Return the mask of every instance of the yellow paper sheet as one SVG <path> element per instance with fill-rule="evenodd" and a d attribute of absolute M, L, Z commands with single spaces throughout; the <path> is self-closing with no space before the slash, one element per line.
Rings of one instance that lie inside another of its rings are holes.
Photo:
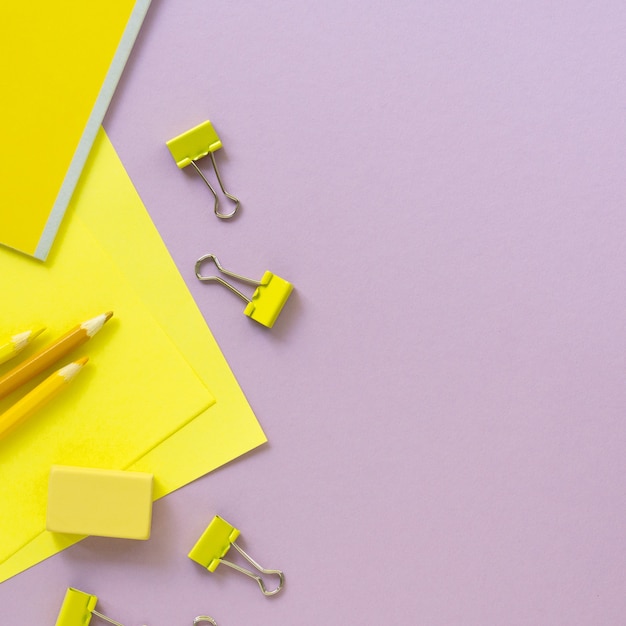
<path fill-rule="evenodd" d="M 75 324 L 112 308 L 116 315 L 89 341 L 63 360 L 63 364 L 82 355 L 90 355 L 90 363 L 63 393 L 17 429 L 0 440 L 0 510 L 11 513 L 0 516 L 0 562 L 44 531 L 48 472 L 51 464 L 59 464 L 118 469 L 124 469 L 214 402 L 213 397 L 116 267 L 88 228 L 78 220 L 68 232 L 63 249 L 49 265 L 4 250 L 0 251 L 0 291 L 3 295 L 2 322 L 15 327 L 37 321 L 48 326 L 48 342 Z M 21 389 L 2 401 L 0 409 L 4 409 L 27 389 Z M 40 375 L 28 388 L 46 376 L 47 372 Z"/>
<path fill-rule="evenodd" d="M 179 348 L 195 371 L 214 393 L 217 402 L 167 439 L 138 459 L 128 469 L 153 472 L 156 478 L 155 497 L 161 497 L 263 443 L 266 438 L 246 399 L 164 246 L 118 157 L 102 130 L 96 141 L 70 209 L 68 224 L 60 233 L 62 240 L 53 254 L 52 262 L 62 253 L 76 223 L 88 229 L 107 252 L 125 278 Z M 80 539 L 43 533 L 27 544 L 9 559 L 0 565 L 0 582 L 10 577 Z"/>
<path fill-rule="evenodd" d="M 41 259 L 45 259 L 79 176 L 149 4 L 149 0 L 64 0 L 60 2 L 26 2 L 6 0 L 0 5 L 0 54 L 2 73 L 0 91 L 2 110 L 0 121 L 3 149 L 0 153 L 0 169 L 3 173 L 0 219 L 0 242 Z"/>

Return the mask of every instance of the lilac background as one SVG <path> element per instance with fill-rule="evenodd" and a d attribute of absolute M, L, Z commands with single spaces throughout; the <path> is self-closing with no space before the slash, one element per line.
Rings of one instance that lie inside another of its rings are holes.
<path fill-rule="evenodd" d="M 154 1 L 105 121 L 111 139 L 270 439 L 271 443 L 156 503 L 152 540 L 134 543 L 93 537 L 0 586 L 2 624 L 53 624 L 68 584 L 100 595 L 99 609 L 126 625 L 189 626 L 195 614 L 209 613 L 223 626 L 256 624 L 611 625 L 626 623 L 626 469 L 624 271 L 626 226 L 624 41 L 626 6 L 622 1 L 334 2 Z M 254 277 L 269 269 L 293 282 L 297 290 L 271 332 L 242 316 L 242 304 L 226 290 L 197 282 L 192 271 L 196 257 L 214 251 L 227 268 Z M 288 579 L 283 593 L 264 599 L 253 582 L 225 568 L 209 576 L 185 556 L 215 512 L 242 528 L 242 545 L 265 566 L 283 568 Z M 217 156 L 227 188 L 243 200 L 241 217 L 228 224 L 214 218 L 208 191 L 194 173 L 177 171 L 163 142 L 209 117 L 225 144 Z"/>

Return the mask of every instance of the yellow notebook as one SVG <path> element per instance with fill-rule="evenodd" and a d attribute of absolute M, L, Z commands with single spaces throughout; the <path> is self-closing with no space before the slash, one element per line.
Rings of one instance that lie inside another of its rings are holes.
<path fill-rule="evenodd" d="M 2 64 L 0 133 L 3 141 L 0 162 L 3 183 L 0 205 L 0 243 L 41 259 L 46 258 L 151 0 L 65 0 L 61 2 L 3 2 L 0 11 L 0 56 Z"/>

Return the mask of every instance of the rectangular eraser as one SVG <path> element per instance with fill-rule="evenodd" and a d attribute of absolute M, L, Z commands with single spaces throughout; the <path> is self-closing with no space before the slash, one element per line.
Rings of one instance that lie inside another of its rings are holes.
<path fill-rule="evenodd" d="M 153 475 L 141 472 L 110 470 L 55 465 L 51 467 L 49 481 L 46 529 L 52 532 L 134 539 L 148 539 L 150 535 L 152 511 Z"/>

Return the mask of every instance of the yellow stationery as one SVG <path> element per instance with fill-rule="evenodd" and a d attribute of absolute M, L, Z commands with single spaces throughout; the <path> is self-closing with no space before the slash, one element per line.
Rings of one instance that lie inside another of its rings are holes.
<path fill-rule="evenodd" d="M 7 436 L 13 430 L 19 427 L 22 422 L 35 413 L 53 399 L 67 387 L 88 361 L 88 357 L 82 357 L 76 361 L 63 366 L 54 372 L 36 387 L 19 400 L 5 412 L 0 415 L 0 438 Z"/>
<path fill-rule="evenodd" d="M 47 478 L 52 464 L 80 465 L 108 469 L 123 469 L 174 432 L 185 422 L 202 412 L 215 400 L 140 299 L 110 256 L 87 227 L 77 219 L 67 231 L 62 245 L 46 265 L 23 255 L 17 255 L 9 250 L 0 250 L 0 292 L 10 297 L 3 298 L 3 319 L 13 326 L 17 320 L 23 323 L 25 314 L 36 315 L 41 322 L 44 317 L 52 337 L 67 330 L 68 320 L 86 319 L 103 310 L 114 309 L 117 315 L 107 323 L 106 331 L 98 334 L 89 341 L 90 367 L 73 382 L 72 392 L 64 394 L 0 441 L 0 510 L 12 513 L 0 516 L 0 563 L 44 531 Z M 5 411 L 15 400 L 13 394 L 0 402 L 0 411 Z M 45 377 L 44 372 L 23 387 L 26 392 Z"/>
<path fill-rule="evenodd" d="M 151 531 L 153 493 L 153 475 L 149 473 L 55 465 L 51 467 L 49 477 L 46 528 L 53 532 L 144 540 L 149 539 Z"/>
<path fill-rule="evenodd" d="M 58 455 L 50 464 L 71 464 L 149 472 L 155 475 L 155 498 L 161 497 L 266 441 L 265 436 L 239 386 L 179 274 L 108 138 L 100 131 L 70 207 L 71 217 L 60 230 L 61 244 L 54 248 L 49 267 L 34 263 L 44 274 L 51 273 L 63 257 L 84 259 L 84 273 L 91 274 L 99 250 L 106 254 L 106 270 L 112 274 L 111 281 L 118 281 L 132 292 L 127 294 L 130 300 L 141 299 L 144 312 L 157 327 L 150 325 L 150 329 L 158 338 L 164 330 L 180 351 L 176 362 L 184 371 L 190 367 L 215 395 L 215 403 L 198 411 L 186 406 L 186 393 L 153 392 L 160 402 L 169 405 L 164 409 L 186 424 L 181 428 L 173 427 L 168 436 L 147 447 L 126 465 L 113 466 L 111 444 L 104 442 L 104 451 L 97 446 L 98 435 L 91 436 L 90 462 L 69 462 L 66 454 Z M 0 558 L 0 582 L 79 541 L 80 537 L 54 534 L 43 531 L 23 543 L 11 541 L 12 552 Z M 102 344 L 101 354 L 90 348 L 93 368 L 73 384 L 89 383 L 89 393 L 80 394 L 76 388 L 64 400 L 75 403 L 79 396 L 91 397 L 93 385 L 98 378 L 107 378 L 105 365 L 99 366 L 101 359 L 119 339 L 132 303 L 124 307 L 110 301 L 107 305 L 115 310 L 115 317 L 109 322 L 116 332 Z M 133 412 L 124 406 L 127 398 L 116 393 L 109 404 L 115 406 L 118 413 L 133 416 L 139 430 L 152 423 L 153 417 L 148 411 Z M 22 516 L 41 515 L 43 521 L 45 494 L 40 483 L 36 496 Z M 21 520 L 12 514 L 8 520 L 1 520 L 0 535 L 18 532 Z M 6 455 L 0 452 L 0 510 L 9 510 L 3 491 Z M 100 275 L 91 275 L 90 292 L 101 294 Z M 27 258 L 7 253 L 0 255 L 0 266 L 10 258 L 28 262 Z M 167 355 L 153 356 L 160 366 L 169 371 Z M 26 471 L 29 461 L 22 453 L 16 464 Z M 154 388 L 168 389 L 168 382 L 154 379 Z M 7 279 L 4 271 L 0 276 L 0 285 Z M 26 323 L 22 315 L 28 305 L 20 307 L 22 322 Z M 35 418 L 24 429 L 42 421 Z M 95 349 L 100 339 L 96 336 L 92 341 Z M 179 365 L 184 355 L 185 365 Z M 136 390 L 138 385 L 129 383 Z"/>
<path fill-rule="evenodd" d="M 30 345 L 31 341 L 44 331 L 44 328 L 37 328 L 17 333 L 10 337 L 4 344 L 0 344 L 0 364 L 7 362 L 19 354 Z"/>
<path fill-rule="evenodd" d="M 0 213 L 0 242 L 41 259 L 46 258 L 95 137 L 149 5 L 149 0 L 65 0 L 61 2 L 3 2 L 0 11 L 0 55 L 3 61 L 0 92 L 3 108 L 0 123 L 3 145 L 0 155 L 0 169 L 3 173 L 2 206 Z"/>

